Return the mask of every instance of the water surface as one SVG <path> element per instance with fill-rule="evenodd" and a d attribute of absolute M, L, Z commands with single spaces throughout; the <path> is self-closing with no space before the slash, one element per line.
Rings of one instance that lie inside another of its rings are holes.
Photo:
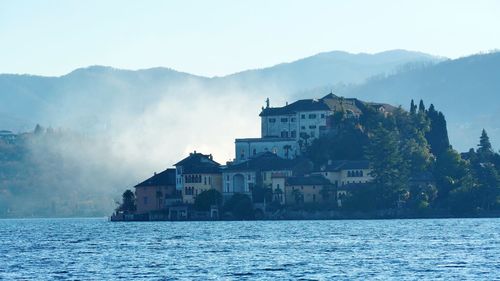
<path fill-rule="evenodd" d="M 0 220 L 0 280 L 117 280 L 334 280 L 378 280 L 458 279 L 479 280 L 500 280 L 500 219 L 377 220 L 315 221 L 192 222 L 146 222 L 114 223 L 101 219 L 22 219 L 18 220 Z"/>

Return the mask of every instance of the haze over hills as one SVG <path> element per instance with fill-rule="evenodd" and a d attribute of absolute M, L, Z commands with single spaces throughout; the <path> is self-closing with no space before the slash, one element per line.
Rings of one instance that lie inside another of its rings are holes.
<path fill-rule="evenodd" d="M 385 77 L 371 79 L 365 83 L 344 88 L 338 91 L 342 95 L 358 97 L 367 100 L 374 100 L 402 105 L 407 108 L 410 99 L 423 99 L 428 107 L 432 103 L 440 110 L 444 112 L 447 119 L 451 142 L 456 148 L 463 151 L 476 146 L 482 128 L 486 129 L 497 151 L 500 147 L 500 124 L 498 120 L 500 113 L 500 52 L 475 55 L 453 60 L 449 60 L 433 65 L 411 69 Z"/>
<path fill-rule="evenodd" d="M 277 106 L 287 101 L 302 98 L 318 97 L 333 89 L 341 95 L 373 101 L 386 102 L 407 107 L 410 99 L 423 99 L 427 104 L 434 103 L 448 118 L 452 143 L 461 151 L 475 145 L 478 132 L 483 127 L 489 131 L 494 141 L 500 138 L 500 130 L 494 119 L 499 114 L 498 95 L 500 86 L 496 70 L 500 68 L 499 53 L 477 55 L 451 60 L 417 52 L 394 50 L 373 54 L 351 54 L 339 51 L 322 53 L 292 62 L 261 69 L 249 70 L 222 77 L 202 77 L 162 67 L 132 71 L 100 66 L 82 68 L 60 77 L 50 77 L 4 74 L 0 75 L 0 128 L 18 131 L 30 130 L 38 123 L 48 126 L 68 128 L 85 132 L 106 131 L 110 129 L 122 129 L 117 123 L 123 124 L 142 115 L 160 102 L 199 100 L 201 95 L 205 99 L 235 95 L 248 97 L 247 105 L 254 108 L 247 114 L 243 113 L 240 117 L 254 120 L 264 99 L 270 96 L 272 105 Z M 191 110 L 190 114 L 198 114 Z"/>
<path fill-rule="evenodd" d="M 155 68 L 131 71 L 101 66 L 82 68 L 60 77 L 0 74 L 0 130 L 30 131 L 38 124 L 71 131 L 44 137 L 29 143 L 20 151 L 8 151 L 7 161 L 1 162 L 8 171 L 0 169 L 0 192 L 7 190 L 11 197 L 0 196 L 0 214 L 22 202 L 25 210 L 17 210 L 18 217 L 40 212 L 50 216 L 105 215 L 110 213 L 119 194 L 156 171 L 161 171 L 194 150 L 212 154 L 220 164 L 234 157 L 234 138 L 258 137 L 260 133 L 260 121 L 258 116 L 266 98 L 271 97 L 271 106 L 280 106 L 295 99 L 322 97 L 333 89 L 336 94 L 368 101 L 385 102 L 408 108 L 410 100 L 423 98 L 427 106 L 432 103 L 447 116 L 451 141 L 457 150 L 463 151 L 476 145 L 482 127 L 487 129 L 496 151 L 500 142 L 500 126 L 496 120 L 500 113 L 500 80 L 498 74 L 500 67 L 500 53 L 476 55 L 454 60 L 439 58 L 420 53 L 397 50 L 372 55 L 337 52 L 322 53 L 311 57 L 262 69 L 250 70 L 222 77 L 202 77 L 165 68 Z M 52 210 L 51 204 L 60 208 Z"/>
<path fill-rule="evenodd" d="M 3 101 L 0 105 L 0 128 L 12 129 L 16 131 L 30 129 L 37 123 L 59 127 L 70 127 L 87 130 L 96 125 L 96 120 L 108 120 L 116 108 L 127 110 L 129 114 L 137 114 L 159 99 L 172 96 L 180 88 L 185 89 L 196 85 L 203 92 L 223 92 L 229 89 L 242 91 L 266 93 L 260 97 L 269 96 L 274 100 L 283 101 L 296 92 L 327 85 L 359 83 L 372 76 L 394 73 L 409 63 L 426 64 L 436 62 L 443 59 L 421 53 L 397 50 L 373 54 L 352 54 L 338 51 L 323 53 L 293 62 L 262 69 L 245 71 L 223 77 L 210 78 L 197 76 L 165 68 L 155 68 L 133 71 L 100 66 L 82 68 L 60 77 L 48 77 L 25 75 L 14 75 L 6 74 L 0 75 L 0 93 Z"/>

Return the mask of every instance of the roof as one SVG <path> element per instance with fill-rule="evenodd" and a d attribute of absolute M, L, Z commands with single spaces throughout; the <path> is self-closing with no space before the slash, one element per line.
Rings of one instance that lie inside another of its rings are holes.
<path fill-rule="evenodd" d="M 328 171 L 332 172 L 344 170 L 365 169 L 369 169 L 369 161 L 365 160 L 340 160 L 338 161 L 334 161 L 324 167 L 323 171 Z"/>
<path fill-rule="evenodd" d="M 241 163 L 231 165 L 226 167 L 225 171 L 274 171 L 292 169 L 296 165 L 296 161 L 288 159 L 284 159 L 271 152 L 263 152 L 265 153 L 260 153 L 246 161 Z"/>
<path fill-rule="evenodd" d="M 378 110 L 382 110 L 391 112 L 397 108 L 394 106 L 382 103 L 365 102 L 354 98 L 346 98 L 337 96 L 331 93 L 319 99 L 303 99 L 282 107 L 268 107 L 263 109 L 259 116 L 268 116 L 291 115 L 301 111 L 336 111 L 341 109 L 341 108 L 347 112 L 351 112 L 354 116 L 358 116 L 362 114 L 365 107 L 367 106 L 371 106 Z"/>
<path fill-rule="evenodd" d="M 273 108 L 273 107 L 264 108 L 262 112 L 258 116 L 267 116 L 286 115 L 290 115 L 294 114 L 299 111 L 329 111 L 330 109 L 322 100 L 312 99 L 303 99 L 290 104 L 283 107 L 277 107 Z"/>
<path fill-rule="evenodd" d="M 138 184 L 135 187 L 159 186 L 175 186 L 176 182 L 176 170 L 172 168 L 171 169 L 167 169 L 163 172 L 156 174 L 156 172 L 153 176 Z"/>
<path fill-rule="evenodd" d="M 201 153 L 196 153 L 196 150 L 194 153 L 190 153 L 190 155 L 177 163 L 173 166 L 181 166 L 183 174 L 198 173 L 220 173 L 220 164 L 214 161 L 212 155 L 205 155 Z"/>
<path fill-rule="evenodd" d="M 301 185 L 329 185 L 331 184 L 329 180 L 320 175 L 312 175 L 310 176 L 309 176 L 290 177 L 286 179 L 286 185 L 294 185 L 292 186 Z"/>
<path fill-rule="evenodd" d="M 254 142 L 252 143 L 259 142 L 295 142 L 295 139 L 293 138 L 287 138 L 269 137 L 264 137 L 262 138 L 243 138 L 235 139 L 235 143 L 240 142 Z"/>

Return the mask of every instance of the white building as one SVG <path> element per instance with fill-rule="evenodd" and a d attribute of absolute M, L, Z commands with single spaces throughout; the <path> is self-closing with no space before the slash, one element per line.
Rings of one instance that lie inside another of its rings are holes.
<path fill-rule="evenodd" d="M 342 112 L 344 118 L 358 118 L 362 113 L 362 108 L 368 105 L 373 106 L 378 110 L 385 112 L 392 109 L 392 106 L 384 104 L 367 103 L 353 98 L 342 98 L 331 93 L 320 99 L 306 99 L 300 100 L 282 107 L 270 107 L 268 99 L 259 116 L 261 117 L 261 138 L 254 138 L 236 139 L 235 144 L 235 163 L 248 160 L 251 156 L 256 155 L 262 152 L 272 152 L 283 158 L 293 158 L 299 155 L 302 149 L 314 140 L 322 135 L 332 131 L 335 126 L 335 112 Z"/>

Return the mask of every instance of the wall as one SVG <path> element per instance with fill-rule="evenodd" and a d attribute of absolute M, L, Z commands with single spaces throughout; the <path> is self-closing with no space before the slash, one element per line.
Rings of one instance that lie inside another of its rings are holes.
<path fill-rule="evenodd" d="M 182 194 L 183 202 L 189 204 L 194 204 L 197 195 L 204 191 L 211 190 L 209 189 L 214 189 L 222 193 L 222 174 L 184 174 L 182 182 L 183 182 L 183 187 Z M 185 179 L 188 177 L 197 177 L 202 180 L 199 182 L 190 182 Z"/>

